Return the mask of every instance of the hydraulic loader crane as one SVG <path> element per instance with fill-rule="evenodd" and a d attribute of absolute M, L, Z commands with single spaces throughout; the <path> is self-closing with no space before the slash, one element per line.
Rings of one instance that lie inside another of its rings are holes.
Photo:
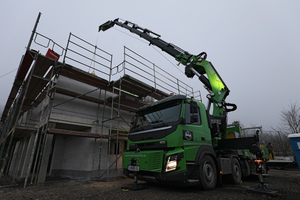
<path fill-rule="evenodd" d="M 227 127 L 227 113 L 237 109 L 236 105 L 225 101 L 230 91 L 212 64 L 212 63 L 206 60 L 207 54 L 203 52 L 197 55 L 191 54 L 175 45 L 160 39 L 160 35 L 148 29 L 142 28 L 136 24 L 128 21 L 121 22 L 118 18 L 112 21 L 109 21 L 99 26 L 99 31 L 105 31 L 111 28 L 115 25 L 122 27 L 143 38 L 167 53 L 185 66 L 185 73 L 187 77 L 191 78 L 196 75 L 208 91 L 208 103 L 207 108 L 200 102 L 182 95 L 174 95 L 140 108 L 133 119 L 130 131 L 128 137 L 127 150 L 122 155 L 122 166 L 124 174 L 129 177 L 133 177 L 136 184 L 138 180 L 144 180 L 148 181 L 155 180 L 162 183 L 179 184 L 189 185 L 192 184 L 200 184 L 201 187 L 206 190 L 212 189 L 216 186 L 217 182 L 222 183 L 222 176 L 229 176 L 233 183 L 238 184 L 240 183 L 242 176 L 248 176 L 252 174 L 252 166 L 257 164 L 253 158 L 263 160 L 262 152 L 258 145 L 259 138 L 257 133 L 254 137 L 242 138 L 239 127 Z M 255 169 L 261 174 L 263 170 L 256 166 Z M 265 189 L 261 178 L 261 188 Z M 229 135 L 238 135 L 233 138 L 229 138 Z M 211 105 L 213 105 L 212 115 L 210 113 Z"/>
<path fill-rule="evenodd" d="M 133 23 L 128 21 L 120 22 L 118 18 L 112 21 L 108 21 L 100 26 L 99 27 L 99 31 L 105 31 L 114 26 L 117 25 L 126 29 L 133 33 L 138 35 L 146 40 L 150 42 L 150 45 L 154 45 L 158 47 L 173 57 L 178 61 L 185 66 L 185 73 L 187 77 L 192 78 L 195 74 L 199 79 L 202 82 L 209 93 L 207 97 L 209 101 L 207 110 L 211 109 L 210 108 L 211 104 L 213 104 L 213 116 L 219 116 L 224 117 L 222 121 L 226 121 L 226 113 L 232 111 L 236 110 L 237 106 L 231 103 L 227 103 L 225 100 L 228 95 L 230 91 L 214 67 L 211 62 L 206 60 L 207 54 L 203 52 L 197 55 L 190 54 L 190 53 L 171 43 L 168 43 L 161 39 L 160 40 L 160 35 L 148 29 L 143 28 Z M 215 123 L 219 124 L 223 123 L 219 120 L 215 119 Z"/>

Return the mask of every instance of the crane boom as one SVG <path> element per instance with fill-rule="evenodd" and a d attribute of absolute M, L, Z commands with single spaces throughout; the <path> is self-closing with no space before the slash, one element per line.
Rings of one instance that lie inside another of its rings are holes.
<path fill-rule="evenodd" d="M 195 75 L 198 76 L 199 80 L 204 84 L 210 95 L 206 95 L 209 100 L 209 106 L 212 102 L 214 106 L 213 115 L 218 116 L 223 115 L 224 110 L 227 112 L 232 111 L 236 109 L 236 105 L 227 103 L 226 104 L 225 100 L 228 95 L 230 91 L 219 75 L 215 68 L 213 67 L 212 63 L 206 60 L 207 54 L 203 52 L 197 55 L 191 54 L 177 46 L 173 44 L 160 39 L 160 35 L 148 29 L 143 28 L 133 23 L 128 21 L 120 22 L 118 18 L 112 21 L 111 20 L 99 26 L 99 31 L 105 31 L 111 28 L 115 25 L 122 27 L 139 36 L 150 42 L 150 45 L 154 45 L 167 53 L 173 57 L 178 61 L 185 66 L 185 73 L 187 77 L 191 78 Z M 206 74 L 206 76 L 203 75 Z"/>

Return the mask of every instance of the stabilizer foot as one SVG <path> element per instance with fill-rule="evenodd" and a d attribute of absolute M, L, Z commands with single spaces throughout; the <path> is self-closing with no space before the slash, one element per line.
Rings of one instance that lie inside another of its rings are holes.
<path fill-rule="evenodd" d="M 123 187 L 120 188 L 124 191 L 130 190 L 135 191 L 146 189 L 148 189 L 148 187 L 146 186 L 135 184 L 134 185 L 130 185 Z"/>
<path fill-rule="evenodd" d="M 137 172 L 134 172 L 134 185 L 130 185 L 126 187 L 122 187 L 120 188 L 124 191 L 132 190 L 135 191 L 139 190 L 148 189 L 148 187 L 143 185 L 138 185 L 138 180 L 137 175 L 138 177 Z"/>
<path fill-rule="evenodd" d="M 248 189 L 248 191 L 258 193 L 267 195 L 272 196 L 276 196 L 277 191 L 274 191 L 268 188 L 268 185 L 262 182 L 260 182 L 258 186 L 256 188 L 252 188 Z"/>

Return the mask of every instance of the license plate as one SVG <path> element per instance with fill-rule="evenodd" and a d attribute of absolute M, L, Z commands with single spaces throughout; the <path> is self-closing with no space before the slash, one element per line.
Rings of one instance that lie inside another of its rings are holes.
<path fill-rule="evenodd" d="M 131 171 L 139 171 L 140 169 L 140 167 L 139 166 L 129 165 L 128 166 L 128 170 Z"/>

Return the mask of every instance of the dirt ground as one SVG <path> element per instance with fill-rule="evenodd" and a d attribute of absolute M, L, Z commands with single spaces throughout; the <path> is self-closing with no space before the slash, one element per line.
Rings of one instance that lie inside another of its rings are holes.
<path fill-rule="evenodd" d="M 87 199 L 148 199 L 146 200 L 177 199 L 240 199 L 248 200 L 257 199 L 257 200 L 264 199 L 299 199 L 300 193 L 300 171 L 296 168 L 283 170 L 271 169 L 269 172 L 270 176 L 264 179 L 270 189 L 277 191 L 277 195 L 275 197 L 249 192 L 248 189 L 257 187 L 258 183 L 257 179 L 253 178 L 245 180 L 239 185 L 233 185 L 226 183 L 211 191 L 204 191 L 196 187 L 178 188 L 180 187 L 163 187 L 159 185 L 141 182 L 140 185 L 148 187 L 146 189 L 137 191 L 121 189 L 123 186 L 133 185 L 133 180 L 126 178 L 120 178 L 117 180 L 105 181 L 69 180 L 49 181 L 43 185 L 23 187 L 24 182 L 13 184 L 1 177 L 0 184 L 0 200 L 22 199 L 37 199 L 41 200 L 46 199 L 78 199 L 82 200 Z"/>

